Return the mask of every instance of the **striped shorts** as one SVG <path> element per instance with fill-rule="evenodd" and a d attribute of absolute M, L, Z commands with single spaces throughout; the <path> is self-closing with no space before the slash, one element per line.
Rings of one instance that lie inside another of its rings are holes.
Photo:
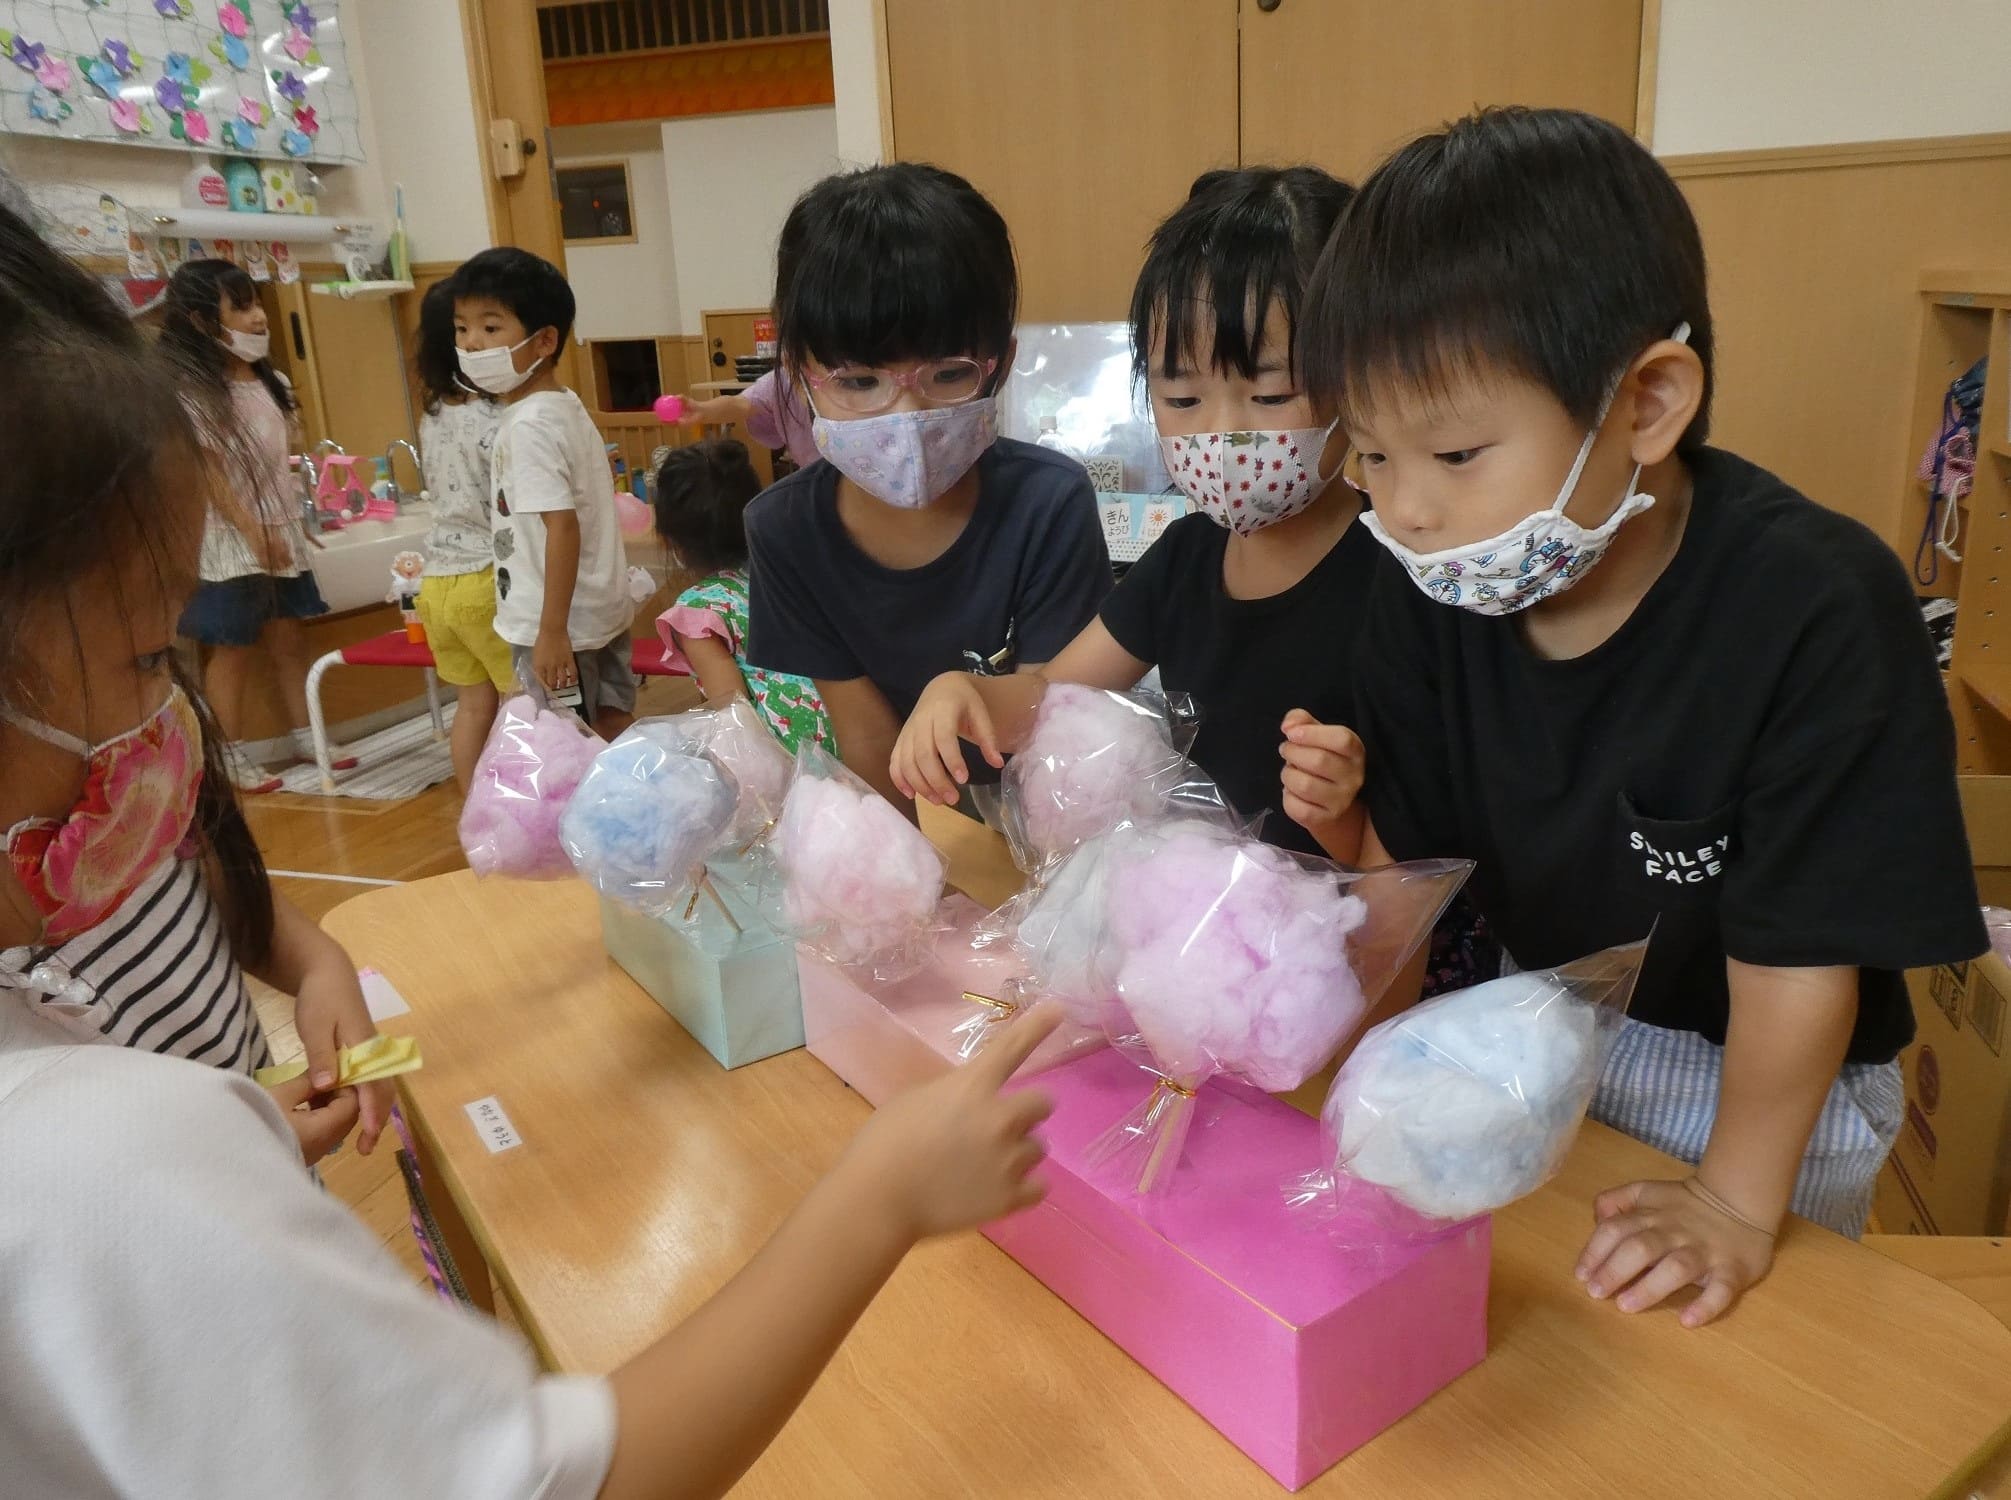
<path fill-rule="evenodd" d="M 1723 1062 L 1723 1048 L 1694 1033 L 1666 1029 L 1627 1019 L 1606 1066 L 1590 1110 L 1591 1117 L 1694 1166 L 1702 1157 L 1715 1119 Z M 1853 1239 L 1862 1235 L 1871 1207 L 1875 1180 L 1900 1130 L 1904 1104 L 1903 1073 L 1896 1060 L 1878 1064 L 1846 1064 L 1829 1090 L 1801 1165 L 1790 1206 L 1792 1212 Z"/>

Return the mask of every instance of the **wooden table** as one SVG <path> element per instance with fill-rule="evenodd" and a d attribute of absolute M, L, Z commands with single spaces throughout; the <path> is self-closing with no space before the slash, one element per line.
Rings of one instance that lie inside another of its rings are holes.
<path fill-rule="evenodd" d="M 466 871 L 357 897 L 326 921 L 359 962 L 385 971 L 414 1009 L 386 1026 L 422 1037 L 427 1066 L 403 1081 L 409 1111 L 544 1359 L 553 1369 L 607 1371 L 695 1307 L 753 1252 L 869 1113 L 864 1103 L 804 1051 L 725 1073 L 602 953 L 592 895 L 582 884 L 479 883 Z M 1599 1188 L 1672 1169 L 1655 1151 L 1589 1124 L 1559 1180 L 1497 1216 L 1488 1359 L 1302 1493 L 1365 1500 L 1447 1496 L 1883 1497 L 1924 1495 L 2011 1413 L 2011 1334 L 1963 1295 L 1858 1246 L 1797 1222 L 1784 1232 L 1775 1271 L 1723 1324 L 1687 1332 L 1668 1311 L 1630 1317 L 1585 1296 L 1570 1274 Z M 985 1240 L 968 1235 L 917 1250 L 869 1312 L 794 1421 L 737 1492 L 755 1498 L 938 1500 L 948 1497 L 1278 1496 L 1278 1487 L 1167 1390 Z M 963 883 L 986 899 L 1010 883 L 989 840 L 968 828 L 949 841 Z M 492 1155 L 462 1106 L 496 1096 L 524 1143 Z"/>

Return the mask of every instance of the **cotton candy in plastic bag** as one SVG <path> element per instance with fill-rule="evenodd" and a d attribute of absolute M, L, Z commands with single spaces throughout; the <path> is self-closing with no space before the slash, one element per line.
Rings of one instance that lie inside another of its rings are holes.
<path fill-rule="evenodd" d="M 528 879 L 561 879 L 574 873 L 558 832 L 561 816 L 578 786 L 590 771 L 603 742 L 591 734 L 573 713 L 546 705 L 541 691 L 526 690 L 505 699 L 476 766 L 459 823 L 459 838 L 472 870 L 479 876 L 505 876 Z"/>
<path fill-rule="evenodd" d="M 1009 761 L 1002 778 L 1000 821 L 1019 869 L 1034 874 L 1091 837 L 1129 819 L 1152 815 L 1182 804 L 1197 811 L 1227 806 L 1213 781 L 1185 756 L 1197 727 L 1191 703 L 1183 694 L 1169 697 L 1146 691 L 1112 692 L 1059 681 L 1045 689 L 1028 743 Z"/>
<path fill-rule="evenodd" d="M 1114 1164 L 1144 1193 L 1163 1185 L 1178 1163 L 1198 1088 L 1220 1074 L 1272 1093 L 1296 1089 L 1330 1060 L 1418 946 L 1472 870 L 1465 861 L 1426 861 L 1359 872 L 1277 849 L 1216 820 L 1176 817 L 1126 824 L 1078 849 L 1070 863 L 1089 855 L 1099 867 L 1082 906 L 1101 905 L 1094 935 L 1070 913 L 1048 937 L 1042 972 L 1084 987 L 1118 1043 L 1140 1053 L 1157 1081 L 1138 1109 L 1091 1145 L 1091 1160 Z"/>
<path fill-rule="evenodd" d="M 638 721 L 600 752 L 559 820 L 560 842 L 575 869 L 601 894 L 657 917 L 681 904 L 702 878 L 705 859 L 730 845 L 738 800 L 738 781 L 701 751 L 700 742 L 673 718 Z"/>
<path fill-rule="evenodd" d="M 737 848 L 763 838 L 779 820 L 795 767 L 791 756 L 774 737 L 752 704 L 743 699 L 715 707 L 693 710 L 675 716 L 667 722 L 683 729 L 709 759 L 731 776 L 737 788 L 736 810 L 728 837 Z"/>
<path fill-rule="evenodd" d="M 913 823 L 883 797 L 820 748 L 801 750 L 781 815 L 768 844 L 782 878 L 784 917 L 800 944 L 818 956 L 842 966 L 865 968 L 881 983 L 910 976 L 931 958 L 947 866 L 943 857 Z"/>
<path fill-rule="evenodd" d="M 1385 1243 L 1429 1236 L 1530 1194 L 1554 1177 L 1571 1147 L 1619 1031 L 1647 950 L 1647 942 L 1615 947 L 1552 970 L 1514 974 L 1434 998 L 1372 1029 L 1338 1072 L 1322 1111 L 1329 1165 L 1287 1186 L 1288 1196 L 1343 1243 Z"/>

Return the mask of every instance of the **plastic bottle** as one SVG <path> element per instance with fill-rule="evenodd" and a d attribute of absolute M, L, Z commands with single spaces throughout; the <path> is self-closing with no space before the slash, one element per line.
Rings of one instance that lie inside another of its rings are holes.
<path fill-rule="evenodd" d="M 1055 415 L 1047 415 L 1040 418 L 1040 429 L 1035 441 L 1036 445 L 1072 457 L 1076 456 L 1071 446 L 1064 441 L 1058 429 L 1058 421 Z"/>
<path fill-rule="evenodd" d="M 189 208 L 228 209 L 230 205 L 229 190 L 224 176 L 211 159 L 205 156 L 199 159 L 183 179 L 180 190 L 181 205 Z"/>
<path fill-rule="evenodd" d="M 264 190 L 260 171 L 253 162 L 240 158 L 226 160 L 221 173 L 228 188 L 230 210 L 242 212 L 264 212 Z"/>

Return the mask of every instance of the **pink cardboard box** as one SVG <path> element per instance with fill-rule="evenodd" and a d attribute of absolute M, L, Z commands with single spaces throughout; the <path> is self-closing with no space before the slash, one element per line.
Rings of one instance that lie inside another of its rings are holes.
<path fill-rule="evenodd" d="M 1153 1075 L 1077 1028 L 1049 1039 L 1030 1062 L 1056 1109 L 1046 1126 L 1048 1199 L 1037 1208 L 985 1229 L 988 1237 L 1127 1352 L 1285 1487 L 1298 1490 L 1484 1357 L 1491 1234 L 1485 1218 L 1429 1243 L 1344 1251 L 1285 1208 L 1282 1183 L 1321 1164 L 1323 1148 L 1318 1121 L 1263 1093 L 1219 1080 L 1202 1089 L 1180 1166 L 1163 1193 L 1140 1198 L 1113 1169 L 1086 1166 L 1086 1147 L 1150 1093 Z M 910 980 L 881 987 L 804 955 L 800 968 L 806 1047 L 875 1106 L 906 1087 L 939 1075 L 954 1058 L 951 1028 L 971 1010 L 961 991 L 984 991 L 1019 971 L 1009 956 L 973 952 L 967 945 L 979 909 L 958 897 L 934 964 Z"/>
<path fill-rule="evenodd" d="M 805 1047 L 876 1108 L 904 1089 L 937 1076 L 957 1061 L 955 1027 L 979 1011 L 962 996 L 967 991 L 998 997 L 1005 982 L 1026 972 L 1005 947 L 979 952 L 969 946 L 983 910 L 960 893 L 949 898 L 942 909 L 949 928 L 939 936 L 934 960 L 918 974 L 897 983 L 873 985 L 867 977 L 829 964 L 798 950 Z M 1032 1056 L 1024 1071 L 1040 1071 L 1105 1043 L 1100 1032 L 1064 1023 Z"/>
<path fill-rule="evenodd" d="M 1300 1223 L 1283 1201 L 1283 1179 L 1318 1166 L 1323 1151 L 1318 1121 L 1265 1094 L 1219 1081 L 1202 1089 L 1180 1167 L 1163 1193 L 1140 1198 L 1113 1169 L 1085 1166 L 1086 1147 L 1148 1093 L 1153 1077 L 1123 1055 L 1108 1050 L 1071 1061 L 1037 1081 L 1056 1103 L 1046 1128 L 1048 1198 L 1041 1206 L 985 1229 L 986 1235 L 1151 1372 L 1287 1489 L 1298 1490 L 1485 1357 L 1491 1223 L 1483 1218 L 1432 1242 L 1348 1251 Z"/>

